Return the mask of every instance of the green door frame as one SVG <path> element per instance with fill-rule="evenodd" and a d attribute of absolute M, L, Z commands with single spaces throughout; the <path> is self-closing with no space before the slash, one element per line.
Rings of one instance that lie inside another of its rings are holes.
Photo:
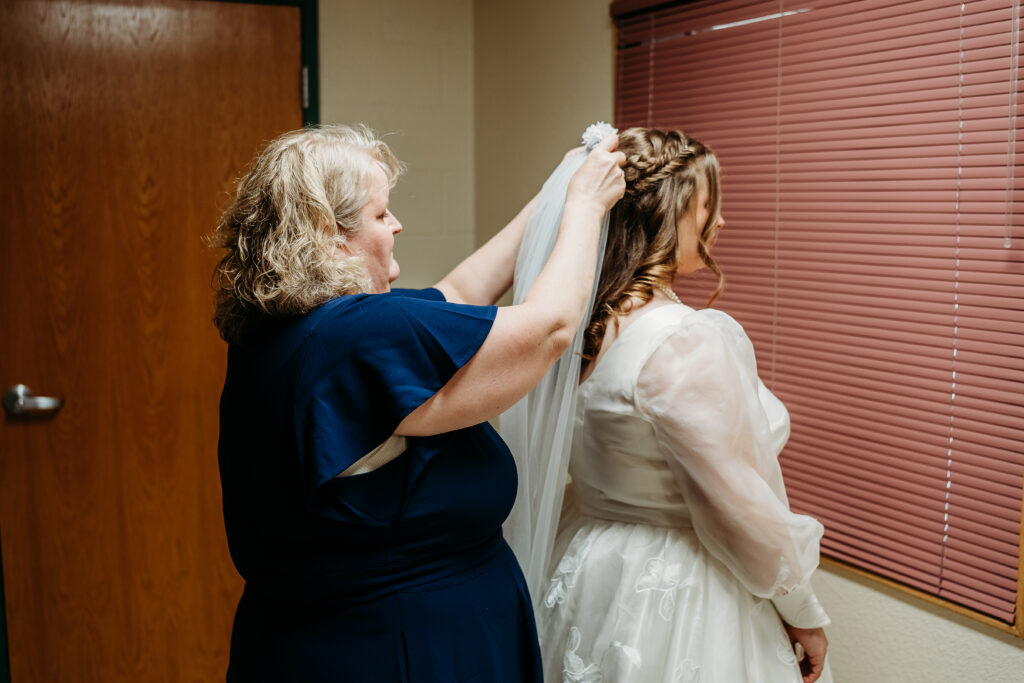
<path fill-rule="evenodd" d="M 2 541 L 0 541 L 0 683 L 10 683 L 10 677 L 9 654 L 6 621 L 6 612 L 3 576 L 2 549 Z"/>
<path fill-rule="evenodd" d="M 250 4 L 293 6 L 299 8 L 301 28 L 301 56 L 303 72 L 303 88 L 305 95 L 303 106 L 303 124 L 307 126 L 318 125 L 320 121 L 319 64 L 318 29 L 318 8 L 319 0 L 214 0 L 222 2 L 238 2 Z"/>
<path fill-rule="evenodd" d="M 319 61 L 318 36 L 318 0 L 215 0 L 223 2 L 244 2 L 250 4 L 281 5 L 298 7 L 300 11 L 301 37 L 301 54 L 303 73 L 303 88 L 305 95 L 303 106 L 303 125 L 308 126 L 320 124 Z M 2 555 L 2 546 L 0 546 L 0 683 L 11 683 L 3 574 Z"/>

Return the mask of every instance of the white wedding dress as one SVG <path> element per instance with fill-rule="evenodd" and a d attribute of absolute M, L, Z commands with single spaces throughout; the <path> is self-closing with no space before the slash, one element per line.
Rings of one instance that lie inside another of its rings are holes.
<path fill-rule="evenodd" d="M 789 434 L 789 417 L 784 405 L 758 380 L 752 344 L 738 323 L 722 311 L 654 302 L 634 313 L 579 389 L 570 465 L 574 493 L 567 500 L 553 556 L 551 574 L 537 612 L 547 683 L 800 683 L 798 662 L 778 615 L 798 628 L 825 626 L 829 620 L 810 587 L 809 578 L 817 564 L 822 527 L 815 519 L 789 511 L 777 457 Z M 820 681 L 831 681 L 827 668 Z"/>

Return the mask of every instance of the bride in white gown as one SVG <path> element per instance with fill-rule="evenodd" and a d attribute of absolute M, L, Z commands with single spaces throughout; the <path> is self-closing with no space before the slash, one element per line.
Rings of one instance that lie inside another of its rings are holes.
<path fill-rule="evenodd" d="M 631 129 L 620 134 L 619 150 L 626 154 L 626 196 L 612 211 L 597 300 L 584 343 L 583 381 L 578 391 L 570 467 L 573 487 L 555 544 L 550 578 L 539 598 L 538 621 L 548 683 L 698 683 L 793 683 L 832 680 L 824 661 L 827 642 L 822 627 L 829 622 L 808 581 L 817 564 L 822 527 L 815 519 L 790 512 L 777 457 L 790 432 L 787 409 L 758 379 L 753 348 L 742 327 L 726 313 L 708 308 L 697 311 L 681 303 L 670 287 L 673 277 L 707 267 L 722 276 L 709 251 L 722 224 L 718 162 L 707 147 L 677 132 Z"/>

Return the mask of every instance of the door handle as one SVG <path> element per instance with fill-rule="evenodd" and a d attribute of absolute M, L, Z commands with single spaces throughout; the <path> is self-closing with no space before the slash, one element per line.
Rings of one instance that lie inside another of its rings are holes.
<path fill-rule="evenodd" d="M 3 405 L 9 417 L 48 417 L 54 415 L 61 409 L 65 402 L 64 398 L 40 396 L 34 396 L 27 386 L 20 384 L 11 387 L 3 396 Z"/>

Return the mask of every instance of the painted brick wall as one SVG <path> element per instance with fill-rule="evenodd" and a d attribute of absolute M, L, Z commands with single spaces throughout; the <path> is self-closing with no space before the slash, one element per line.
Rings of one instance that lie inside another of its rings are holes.
<path fill-rule="evenodd" d="M 392 193 L 391 208 L 404 227 L 397 240 L 395 254 L 403 271 L 396 286 L 421 287 L 435 283 L 474 248 L 473 101 L 473 0 L 320 0 L 319 23 L 322 122 L 327 123 L 365 123 L 381 133 L 408 169 Z"/>

